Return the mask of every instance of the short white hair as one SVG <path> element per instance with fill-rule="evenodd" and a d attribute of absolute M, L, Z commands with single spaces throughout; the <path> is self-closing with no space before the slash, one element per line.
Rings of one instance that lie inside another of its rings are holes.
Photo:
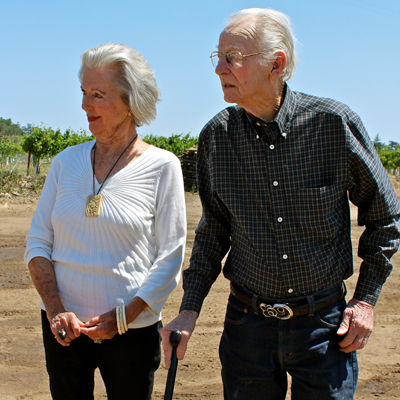
<path fill-rule="evenodd" d="M 294 74 L 297 59 L 295 49 L 296 39 L 292 31 L 289 17 L 281 12 L 270 9 L 256 8 L 250 8 L 234 13 L 228 20 L 224 31 L 230 31 L 239 36 L 255 41 L 258 45 L 263 53 L 263 63 L 274 60 L 275 54 L 279 51 L 283 51 L 287 59 L 287 63 L 281 77 L 283 81 L 289 81 Z"/>
<path fill-rule="evenodd" d="M 81 82 L 86 68 L 106 68 L 115 69 L 117 73 L 115 85 L 120 91 L 122 100 L 129 108 L 132 114 L 132 123 L 138 127 L 144 124 L 149 125 L 156 117 L 157 112 L 156 105 L 160 100 L 160 92 L 155 79 L 154 72 L 140 53 L 135 49 L 116 43 L 108 43 L 88 50 L 83 53 L 81 57 L 81 65 L 78 76 Z"/>

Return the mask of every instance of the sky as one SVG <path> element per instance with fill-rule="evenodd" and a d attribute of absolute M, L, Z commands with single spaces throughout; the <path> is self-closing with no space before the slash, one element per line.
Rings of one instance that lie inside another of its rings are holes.
<path fill-rule="evenodd" d="M 218 39 L 228 17 L 241 9 L 256 7 L 274 8 L 290 16 L 294 33 L 298 40 L 297 49 L 299 60 L 295 75 L 289 83 L 292 90 L 335 99 L 345 103 L 360 116 L 372 140 L 378 133 L 382 142 L 395 141 L 400 142 L 400 129 L 398 121 L 400 110 L 400 0 L 272 0 L 268 1 L 226 0 L 177 1 L 154 0 L 78 0 L 61 1 L 37 0 L 0 0 L 0 116 L 22 126 L 29 124 L 40 125 L 63 131 L 69 128 L 76 131 L 89 129 L 85 113 L 81 108 L 82 95 L 77 75 L 80 65 L 80 56 L 86 50 L 108 42 L 117 42 L 135 48 L 145 57 L 155 72 L 156 80 L 162 92 L 162 100 L 158 105 L 157 119 L 150 125 L 139 128 L 138 132 L 141 137 L 149 134 L 168 137 L 172 134 L 198 135 L 205 124 L 217 113 L 229 105 L 224 102 L 219 80 L 211 64 L 210 53 L 216 50 Z"/>

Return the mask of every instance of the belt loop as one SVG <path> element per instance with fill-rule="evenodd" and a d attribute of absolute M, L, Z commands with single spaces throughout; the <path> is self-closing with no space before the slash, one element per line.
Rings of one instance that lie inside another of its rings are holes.
<path fill-rule="evenodd" d="M 252 297 L 252 307 L 255 314 L 258 315 L 258 308 L 257 304 L 258 296 L 254 295 Z"/>
<path fill-rule="evenodd" d="M 344 294 L 344 298 L 347 294 L 347 288 L 345 283 L 343 280 L 342 285 L 342 289 Z"/>
<path fill-rule="evenodd" d="M 316 310 L 315 311 L 315 306 L 314 297 L 312 296 L 306 296 L 309 307 L 309 311 L 308 316 L 312 316 L 314 315 Z"/>

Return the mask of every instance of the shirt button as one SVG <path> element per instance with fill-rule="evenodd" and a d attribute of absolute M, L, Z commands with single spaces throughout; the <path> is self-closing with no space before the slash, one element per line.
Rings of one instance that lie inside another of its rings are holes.
<path fill-rule="evenodd" d="M 256 139 L 259 139 L 259 135 L 256 135 Z"/>
<path fill-rule="evenodd" d="M 282 137 L 286 138 L 287 134 L 288 133 L 283 132 L 285 133 L 282 133 Z"/>
<path fill-rule="evenodd" d="M 278 186 L 278 182 L 276 181 L 274 181 L 273 184 L 273 186 L 276 186 L 274 187 Z"/>
<path fill-rule="evenodd" d="M 275 147 L 275 146 L 271 144 L 269 147 L 272 151 Z"/>
<path fill-rule="evenodd" d="M 288 293 L 291 293 L 289 294 L 293 293 L 294 290 L 291 288 L 289 290 L 288 288 Z"/>
<path fill-rule="evenodd" d="M 280 217 L 276 220 L 280 223 L 283 221 L 282 217 Z"/>
<path fill-rule="evenodd" d="M 285 261 L 288 257 L 287 254 L 283 254 L 283 258 Z"/>
<path fill-rule="evenodd" d="M 255 124 L 258 126 L 260 126 L 260 123 L 258 122 Z"/>

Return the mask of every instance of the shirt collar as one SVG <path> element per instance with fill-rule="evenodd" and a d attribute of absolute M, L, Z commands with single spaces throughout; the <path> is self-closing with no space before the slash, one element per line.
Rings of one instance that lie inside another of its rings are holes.
<path fill-rule="evenodd" d="M 276 123 L 282 136 L 286 137 L 288 133 L 295 109 L 296 105 L 296 96 L 285 82 L 285 84 L 283 91 L 284 96 L 284 100 L 280 108 L 278 113 L 274 119 L 275 120 L 269 123 Z M 253 115 L 246 112 L 246 113 L 251 124 L 255 123 L 256 124 L 258 123 L 265 126 L 268 124 Z"/>
<path fill-rule="evenodd" d="M 278 125 L 281 133 L 289 131 L 291 120 L 292 120 L 296 105 L 296 96 L 285 82 L 284 93 L 284 100 L 280 109 L 274 120 Z"/>

